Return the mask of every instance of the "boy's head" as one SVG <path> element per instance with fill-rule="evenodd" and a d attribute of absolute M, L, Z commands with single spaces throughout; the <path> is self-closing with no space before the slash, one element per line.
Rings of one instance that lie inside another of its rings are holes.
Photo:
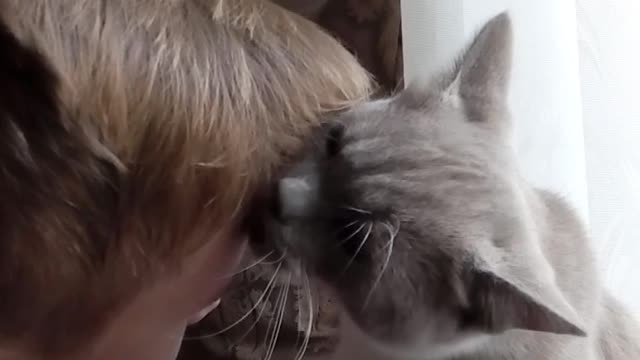
<path fill-rule="evenodd" d="M 0 358 L 55 357 L 162 359 L 178 343 L 189 316 L 216 299 L 243 245 L 240 223 L 244 202 L 299 145 L 321 112 L 337 110 L 368 95 L 368 76 L 339 44 L 310 23 L 284 12 L 265 1 L 237 0 L 112 0 L 108 1 L 76 0 L 6 0 L 0 6 L 0 297 Z M 134 353 L 146 341 L 159 352 Z"/>

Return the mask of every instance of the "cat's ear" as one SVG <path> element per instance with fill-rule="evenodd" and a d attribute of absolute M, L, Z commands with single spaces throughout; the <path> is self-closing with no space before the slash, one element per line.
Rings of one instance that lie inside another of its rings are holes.
<path fill-rule="evenodd" d="M 506 104 L 511 73 L 512 51 L 512 28 L 510 16 L 505 12 L 494 17 L 484 26 L 463 54 L 456 67 L 450 90 L 455 91 L 467 106 L 478 107 L 477 111 L 490 110 L 497 106 L 502 106 Z M 487 116 L 481 112 L 480 116 Z"/>
<path fill-rule="evenodd" d="M 502 276 L 493 272 L 475 269 L 471 271 L 466 285 L 467 303 L 461 314 L 461 327 L 468 330 L 479 331 L 493 334 L 516 329 L 579 336 L 585 336 L 586 332 L 574 309 L 568 303 L 562 294 L 554 283 L 542 283 L 536 280 L 519 282 L 511 280 L 509 276 Z"/>

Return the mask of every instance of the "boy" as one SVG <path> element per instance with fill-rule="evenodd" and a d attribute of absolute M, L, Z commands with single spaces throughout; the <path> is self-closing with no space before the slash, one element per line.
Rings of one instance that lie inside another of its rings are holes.
<path fill-rule="evenodd" d="M 174 358 L 186 325 L 202 317 L 215 306 L 244 248 L 242 219 L 243 203 L 300 144 L 322 112 L 338 110 L 366 97 L 369 83 L 365 72 L 337 42 L 310 23 L 285 12 L 267 2 L 246 0 L 29 0 L 5 0 L 0 7 L 0 209 L 0 359 L 164 360 Z"/>

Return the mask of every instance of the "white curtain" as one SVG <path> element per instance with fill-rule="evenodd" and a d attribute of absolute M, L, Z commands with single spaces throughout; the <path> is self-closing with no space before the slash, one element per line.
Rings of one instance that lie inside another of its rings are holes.
<path fill-rule="evenodd" d="M 640 90 L 640 0 L 402 0 L 403 38 L 406 79 L 427 77 L 446 66 L 486 20 L 501 11 L 509 10 L 514 24 L 514 61 L 511 102 L 515 122 L 516 148 L 526 176 L 536 185 L 554 190 L 568 199 L 586 222 L 598 254 L 606 286 L 635 312 L 640 315 Z"/>

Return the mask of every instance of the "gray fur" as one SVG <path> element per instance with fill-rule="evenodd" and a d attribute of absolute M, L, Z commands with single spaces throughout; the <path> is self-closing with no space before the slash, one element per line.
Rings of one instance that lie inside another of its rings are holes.
<path fill-rule="evenodd" d="M 296 164 L 279 186 L 280 213 L 268 225 L 277 246 L 307 265 L 310 271 L 334 290 L 346 310 L 342 325 L 342 340 L 334 359 L 579 360 L 640 360 L 640 331 L 630 315 L 601 288 L 588 238 L 573 210 L 560 197 L 531 187 L 519 175 L 510 144 L 510 119 L 507 103 L 511 55 L 511 21 L 505 13 L 493 18 L 481 31 L 452 70 L 434 80 L 429 86 L 414 85 L 395 97 L 363 104 L 339 116 L 319 138 L 324 139 L 308 149 L 307 158 Z"/>

